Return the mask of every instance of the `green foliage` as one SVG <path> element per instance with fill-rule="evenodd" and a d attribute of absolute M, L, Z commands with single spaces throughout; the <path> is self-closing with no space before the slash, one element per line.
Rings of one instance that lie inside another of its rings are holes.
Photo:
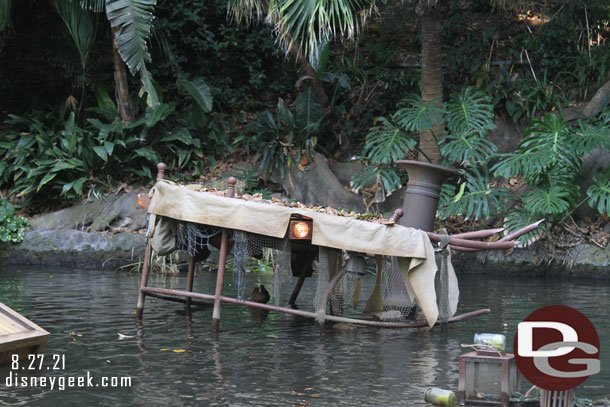
<path fill-rule="evenodd" d="M 338 0 L 326 1 L 318 0 L 305 3 L 297 0 L 285 0 L 281 2 L 266 2 L 258 0 L 230 0 L 228 5 L 229 13 L 239 22 L 243 21 L 247 23 L 255 19 L 264 20 L 273 25 L 276 31 L 278 41 L 282 48 L 288 52 L 293 48 L 313 62 L 318 61 L 320 45 L 333 39 L 338 36 L 351 39 L 359 31 L 375 5 L 374 1 L 366 0 Z"/>
<path fill-rule="evenodd" d="M 310 88 L 306 87 L 296 99 L 294 112 L 287 106 L 283 100 L 279 98 L 275 115 L 267 110 L 259 116 L 252 130 L 253 136 L 249 137 L 242 135 L 235 139 L 234 143 L 240 143 L 246 147 L 255 149 L 254 160 L 258 165 L 258 171 L 265 181 L 274 170 L 278 170 L 283 177 L 286 168 L 298 166 L 303 154 L 309 157 L 318 141 L 318 135 L 324 130 L 325 122 L 323 112 L 317 101 L 313 96 Z"/>
<path fill-rule="evenodd" d="M 473 167 L 462 170 L 464 181 L 457 186 L 450 184 L 444 184 L 441 190 L 439 212 L 440 219 L 443 219 L 455 215 L 461 215 L 466 218 L 483 219 L 487 218 L 492 214 L 496 214 L 502 211 L 507 194 L 506 190 L 502 188 L 494 188 L 490 186 L 490 177 L 488 172 L 484 169 Z"/>
<path fill-rule="evenodd" d="M 25 229 L 29 226 L 26 218 L 20 216 L 16 216 L 14 208 L 9 202 L 3 199 L 0 199 L 0 241 L 4 242 L 21 243 L 24 239 Z"/>
<path fill-rule="evenodd" d="M 12 129 L 5 133 L 0 144 L 0 153 L 5 158 L 0 165 L 0 185 L 11 188 L 10 193 L 18 193 L 28 199 L 56 196 L 71 199 L 85 195 L 96 195 L 111 182 L 129 181 L 134 178 L 144 181 L 155 178 L 151 170 L 157 162 L 163 161 L 171 168 L 181 171 L 190 171 L 195 177 L 201 173 L 204 163 L 204 148 L 208 153 L 224 149 L 228 143 L 225 131 L 221 126 L 222 120 L 205 113 L 205 109 L 211 105 L 211 95 L 203 93 L 208 86 L 200 80 L 189 81 L 185 79 L 181 82 L 192 89 L 192 104 L 182 108 L 183 115 L 178 114 L 175 103 L 161 103 L 155 108 L 147 107 L 139 119 L 127 125 L 120 121 L 115 105 L 107 93 L 100 87 L 97 91 L 98 106 L 88 110 L 92 115 L 82 127 L 76 122 L 74 113 L 59 127 L 53 114 L 36 114 L 29 117 L 12 116 L 7 123 Z"/>
<path fill-rule="evenodd" d="M 515 152 L 502 155 L 502 160 L 493 167 L 494 174 L 505 177 L 522 176 L 528 185 L 522 196 L 520 211 L 534 219 L 546 218 L 557 221 L 564 219 L 577 207 L 584 202 L 578 202 L 580 196 L 579 185 L 580 170 L 582 157 L 596 149 L 610 149 L 610 131 L 603 123 L 605 113 L 600 121 L 591 123 L 581 121 L 577 126 L 569 124 L 552 114 L 545 114 L 541 119 L 536 121 L 525 131 L 523 139 Z M 595 176 L 593 185 L 587 189 L 588 203 L 602 214 L 607 213 L 610 196 L 608 171 Z"/>
<path fill-rule="evenodd" d="M 133 75 L 139 74 L 144 89 L 148 95 L 148 105 L 155 109 L 159 103 L 158 96 L 153 84 L 151 76 L 146 66 L 151 60 L 147 44 L 151 33 L 152 23 L 154 16 L 153 12 L 157 0 L 106 0 L 106 14 L 111 26 L 117 31 L 115 40 L 119 53 Z"/>
<path fill-rule="evenodd" d="M 366 156 L 370 162 L 377 164 L 390 164 L 405 157 L 409 152 L 413 150 L 417 142 L 408 132 L 381 116 L 378 120 L 378 125 L 371 128 L 366 140 L 363 151 L 364 156 Z"/>
<path fill-rule="evenodd" d="M 478 91 L 466 86 L 461 92 L 456 94 L 443 106 L 439 106 L 434 100 L 426 104 L 417 96 L 410 96 L 404 99 L 399 110 L 388 119 L 380 117 L 377 125 L 369 130 L 362 154 L 371 165 L 352 178 L 353 189 L 358 190 L 374 177 L 378 177 L 388 193 L 400 187 L 400 177 L 391 166 L 396 161 L 404 158 L 418 146 L 412 133 L 417 133 L 425 129 L 430 129 L 440 122 L 443 117 L 446 121 L 447 134 L 439 140 L 440 149 L 446 163 L 461 165 L 462 180 L 457 193 L 455 186 L 445 186 L 441 195 L 440 216 L 445 217 L 459 213 L 467 217 L 483 219 L 501 210 L 505 191 L 489 187 L 490 179 L 487 169 L 487 164 L 496 151 L 497 147 L 484 138 L 487 132 L 495 128 L 493 110 L 490 98 Z"/>
<path fill-rule="evenodd" d="M 598 213 L 610 216 L 610 167 L 604 172 L 600 171 L 593 179 L 593 185 L 587 190 L 588 204 L 593 208 L 597 209 Z"/>

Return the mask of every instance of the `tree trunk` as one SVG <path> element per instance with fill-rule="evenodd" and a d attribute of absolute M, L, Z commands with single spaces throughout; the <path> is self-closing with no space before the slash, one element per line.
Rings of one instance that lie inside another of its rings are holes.
<path fill-rule="evenodd" d="M 126 124 L 132 123 L 135 119 L 128 88 L 127 74 L 124 63 L 120 55 L 115 41 L 117 28 L 112 28 L 112 36 L 114 64 L 115 96 L 118 110 L 122 121 Z"/>
<path fill-rule="evenodd" d="M 442 64 L 443 60 L 442 49 L 442 31 L 440 13 L 437 9 L 423 5 L 423 13 L 420 18 L 421 26 L 422 49 L 421 54 L 422 73 L 421 74 L 421 93 L 422 99 L 426 104 L 435 98 L 438 104 L 443 104 Z M 445 123 L 440 123 L 431 130 L 422 131 L 420 135 L 419 148 L 420 146 L 419 161 L 430 161 L 437 164 L 441 159 L 439 148 L 435 137 L 440 137 L 445 126 Z"/>

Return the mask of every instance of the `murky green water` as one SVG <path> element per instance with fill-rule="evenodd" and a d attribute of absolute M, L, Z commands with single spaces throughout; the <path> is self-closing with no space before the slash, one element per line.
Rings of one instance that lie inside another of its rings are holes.
<path fill-rule="evenodd" d="M 182 305 L 148 298 L 143 326 L 136 326 L 134 314 L 139 275 L 106 271 L 5 268 L 0 271 L 0 300 L 51 332 L 43 366 L 52 367 L 52 355 L 65 355 L 65 370 L 42 370 L 47 379 L 91 375 L 93 384 L 100 384 L 101 377 L 131 377 L 131 386 L 123 388 L 79 388 L 53 389 L 6 387 L 5 378 L 0 384 L 0 405 L 7 406 L 246 406 L 336 406 L 421 406 L 424 389 L 432 385 L 457 391 L 459 355 L 465 352 L 459 344 L 472 342 L 473 334 L 479 332 L 497 332 L 506 334 L 511 348 L 516 326 L 530 312 L 544 305 L 563 304 L 575 307 L 589 317 L 597 328 L 601 342 L 601 373 L 590 378 L 577 392 L 578 396 L 610 396 L 610 284 L 606 281 L 503 279 L 481 276 L 460 276 L 461 296 L 459 313 L 487 307 L 492 308 L 492 314 L 450 325 L 447 332 L 419 333 L 415 330 L 365 328 L 349 331 L 327 329 L 322 333 L 314 321 L 272 312 L 262 321 L 247 308 L 225 304 L 222 310 L 221 333 L 216 339 L 211 331 L 211 308 L 196 308 L 191 320 L 183 313 Z M 151 278 L 151 283 L 160 287 L 184 288 L 186 276 L 170 277 L 156 275 Z M 213 290 L 215 274 L 204 273 L 196 276 L 195 290 L 209 292 Z M 249 274 L 246 278 L 264 281 L 269 277 Z M 309 282 L 304 289 L 313 291 L 314 285 Z M 119 332 L 134 338 L 119 339 Z M 8 375 L 8 368 L 2 368 L 0 376 Z"/>

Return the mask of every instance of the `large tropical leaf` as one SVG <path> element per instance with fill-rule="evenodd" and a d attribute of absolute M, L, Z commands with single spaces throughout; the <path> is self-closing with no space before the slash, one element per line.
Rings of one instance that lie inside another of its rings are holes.
<path fill-rule="evenodd" d="M 316 97 L 311 87 L 307 86 L 297 97 L 295 101 L 295 123 L 299 132 L 301 132 L 308 137 L 316 133 L 322 120 L 325 116 L 323 110 Z"/>
<path fill-rule="evenodd" d="M 545 215 L 561 214 L 566 212 L 570 207 L 570 192 L 558 186 L 553 185 L 548 188 L 535 187 L 525 193 L 522 198 L 524 208 L 531 213 L 544 216 Z"/>
<path fill-rule="evenodd" d="M 596 208 L 599 213 L 610 217 L 610 167 L 604 172 L 600 172 L 594 177 L 592 185 L 587 189 L 587 195 L 589 198 L 588 203 L 592 208 Z"/>
<path fill-rule="evenodd" d="M 453 95 L 452 100 L 445 104 L 447 112 L 446 118 L 447 126 L 451 132 L 460 134 L 472 132 L 480 135 L 484 135 L 490 130 L 495 129 L 493 107 L 491 100 L 488 96 L 477 90 L 471 87 L 466 87 L 458 94 Z"/>
<path fill-rule="evenodd" d="M 467 133 L 449 134 L 443 141 L 443 145 L 441 148 L 441 153 L 444 158 L 451 162 L 462 163 L 468 165 L 476 165 L 487 162 L 489 157 L 496 152 L 497 146 L 491 142 L 474 132 L 465 132 Z"/>
<path fill-rule="evenodd" d="M 203 79 L 199 77 L 190 81 L 185 79 L 182 79 L 178 81 L 179 86 L 187 92 L 201 109 L 206 112 L 210 112 L 212 110 L 213 98 L 209 87 Z"/>
<path fill-rule="evenodd" d="M 443 219 L 455 215 L 461 215 L 467 218 L 473 218 L 477 220 L 486 219 L 496 214 L 501 211 L 506 197 L 506 190 L 502 188 L 494 188 L 490 187 L 489 173 L 479 171 L 471 167 L 468 171 L 461 171 L 464 176 L 464 181 L 457 187 L 450 184 L 444 184 L 441 190 L 441 194 L 439 202 L 439 216 Z"/>
<path fill-rule="evenodd" d="M 119 53 L 133 75 L 139 74 L 144 89 L 148 94 L 148 105 L 154 108 L 159 102 L 150 74 L 146 67 L 146 63 L 151 62 L 151 57 L 146 43 L 150 37 L 153 17 L 153 11 L 157 0 L 106 0 L 106 13 L 111 25 L 115 30 L 115 40 Z"/>
<path fill-rule="evenodd" d="M 572 148 L 577 154 L 582 155 L 588 154 L 597 149 L 610 150 L 610 129 L 605 125 L 601 125 L 591 126 L 581 123 L 579 128 L 574 133 L 573 137 L 571 138 Z"/>
<path fill-rule="evenodd" d="M 399 104 L 401 107 L 392 117 L 395 122 L 407 131 L 420 132 L 426 129 L 430 129 L 440 123 L 443 117 L 443 110 L 435 98 L 427 103 L 423 102 L 419 95 L 410 95 L 403 99 Z"/>
<path fill-rule="evenodd" d="M 408 133 L 387 119 L 381 117 L 378 119 L 379 125 L 371 128 L 366 138 L 363 154 L 372 162 L 380 164 L 389 164 L 405 158 L 408 152 L 412 151 L 417 143 Z"/>

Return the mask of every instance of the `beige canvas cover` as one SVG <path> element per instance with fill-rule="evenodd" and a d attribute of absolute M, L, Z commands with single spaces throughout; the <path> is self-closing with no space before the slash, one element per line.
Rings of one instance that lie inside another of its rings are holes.
<path fill-rule="evenodd" d="M 391 226 L 301 209 L 248 200 L 237 197 L 229 198 L 206 192 L 201 192 L 160 180 L 151 191 L 151 203 L 148 209 L 150 213 L 180 220 L 245 231 L 280 238 L 284 237 L 287 231 L 291 215 L 299 214 L 313 219 L 312 244 L 351 251 L 399 257 L 399 263 L 404 282 L 408 288 L 415 296 L 430 326 L 434 325 L 438 317 L 434 280 L 437 269 L 433 249 L 427 234 L 423 231 L 398 225 Z M 457 305 L 457 299 L 455 306 L 451 306 L 453 313 Z"/>

